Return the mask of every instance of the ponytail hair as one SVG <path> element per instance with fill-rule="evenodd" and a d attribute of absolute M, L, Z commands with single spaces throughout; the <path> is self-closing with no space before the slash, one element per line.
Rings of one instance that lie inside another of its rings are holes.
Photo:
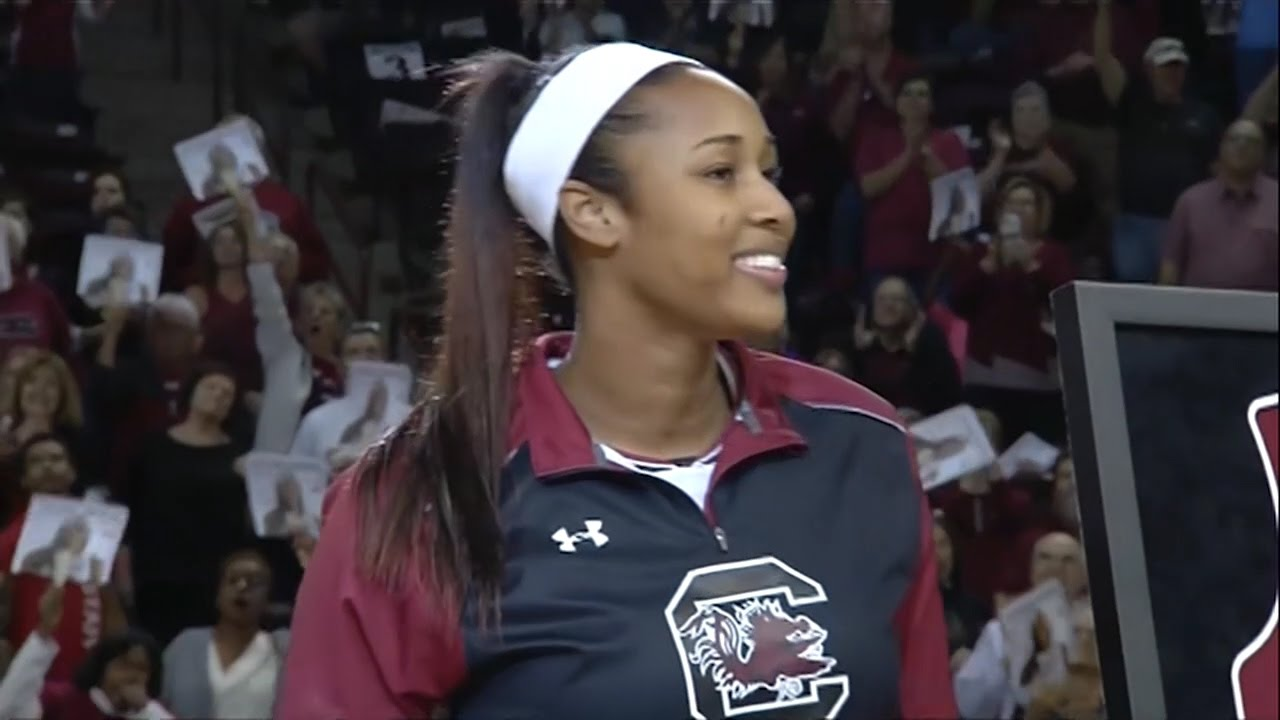
<path fill-rule="evenodd" d="M 431 591 L 459 611 L 464 596 L 476 597 L 481 626 L 495 622 L 503 575 L 503 536 L 498 513 L 499 485 L 508 450 L 508 428 L 516 368 L 539 327 L 538 295 L 548 253 L 563 277 L 572 283 L 563 222 L 557 221 L 549 236 L 536 241 L 507 194 L 503 168 L 509 145 L 521 121 L 547 82 L 582 51 L 576 50 L 539 65 L 509 52 L 493 51 L 467 58 L 454 71 L 451 98 L 460 99 L 458 154 L 446 236 L 449 258 L 443 326 L 433 377 L 425 384 L 434 390 L 387 439 L 370 450 L 355 479 L 359 510 L 359 556 L 362 569 L 376 581 L 393 586 L 406 582 L 431 584 Z M 616 161 L 615 140 L 647 126 L 645 113 L 624 95 L 593 128 L 567 175 L 625 203 L 629 192 L 624 171 Z M 688 62 L 657 67 L 629 87 L 657 82 Z"/>
<path fill-rule="evenodd" d="M 498 485 L 506 454 L 514 369 L 537 328 L 537 265 L 533 249 L 504 188 L 502 167 L 506 148 L 514 129 L 513 113 L 534 88 L 539 66 L 511 52 L 491 52 L 468 59 L 455 69 L 451 97 L 461 100 L 457 159 L 446 236 L 449 262 L 441 343 L 431 385 L 433 392 L 398 430 L 373 450 L 357 476 L 360 562 L 375 580 L 394 585 L 406 581 L 431 583 L 444 599 L 459 603 L 464 593 L 476 592 L 483 618 L 495 612 L 502 579 L 502 537 L 497 514 Z M 407 456 L 411 465 L 386 473 L 387 462 Z"/>

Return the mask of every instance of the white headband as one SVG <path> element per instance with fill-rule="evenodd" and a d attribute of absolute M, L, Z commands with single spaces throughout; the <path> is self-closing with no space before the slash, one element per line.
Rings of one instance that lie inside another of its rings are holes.
<path fill-rule="evenodd" d="M 558 208 L 558 196 L 586 142 L 599 124 L 628 91 L 652 72 L 666 65 L 685 64 L 703 68 L 703 64 L 693 59 L 631 43 L 616 42 L 596 46 L 580 53 L 548 80 L 519 124 L 505 155 L 503 168 L 505 188 L 513 204 L 531 228 L 551 247 Z"/>

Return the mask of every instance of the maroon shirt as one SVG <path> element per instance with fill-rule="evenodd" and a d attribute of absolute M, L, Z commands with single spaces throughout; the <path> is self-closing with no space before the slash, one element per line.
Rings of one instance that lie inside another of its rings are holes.
<path fill-rule="evenodd" d="M 4 358 L 12 348 L 26 346 L 49 350 L 65 357 L 69 354 L 71 347 L 70 324 L 54 293 L 41 283 L 27 278 L 25 270 L 18 268 L 13 271 L 13 282 L 9 290 L 0 292 L 0 358 Z"/>
<path fill-rule="evenodd" d="M 999 268 L 992 274 L 980 269 L 980 262 L 991 249 L 987 247 L 959 259 L 953 279 L 953 303 L 955 310 L 969 321 L 968 356 L 988 366 L 997 355 L 1033 368 L 1047 371 L 1051 360 L 1056 354 L 1056 343 L 1042 328 L 1043 313 L 1048 307 L 1050 292 L 1073 279 L 1074 273 L 1069 253 L 1066 249 L 1052 242 L 1042 241 L 1034 254 L 1040 266 L 1032 273 L 1016 267 Z"/>
<path fill-rule="evenodd" d="M 238 301 L 231 301 L 221 294 L 213 284 L 204 286 L 208 303 L 202 322 L 202 333 L 209 357 L 228 366 L 234 372 L 240 392 L 261 391 L 263 387 L 263 370 L 262 361 L 255 339 L 256 320 L 253 311 L 252 298 L 248 292 Z"/>
<path fill-rule="evenodd" d="M 299 280 L 303 283 L 328 279 L 331 269 L 331 258 L 325 241 L 303 201 L 282 184 L 270 177 L 253 186 L 254 195 L 262 211 L 277 216 L 281 231 L 297 243 L 299 254 Z M 164 265 L 161 285 L 164 290 L 180 291 L 200 281 L 196 271 L 202 241 L 192 221 L 194 213 L 211 203 L 199 201 L 187 194 L 176 203 L 162 231 L 164 250 Z"/>
<path fill-rule="evenodd" d="M 56 70 L 75 70 L 78 66 L 77 40 L 74 26 L 76 9 L 74 0 L 32 0 L 26 5 L 18 4 L 13 61 L 17 67 Z"/>
<path fill-rule="evenodd" d="M 1260 175 L 1248 191 L 1241 193 L 1232 190 L 1220 179 L 1211 179 L 1192 186 L 1178 200 L 1168 226 L 1164 246 L 1164 259 L 1178 268 L 1179 285 L 1208 288 L 1271 291 L 1280 290 L 1280 256 L 1278 252 L 1277 181 Z"/>
<path fill-rule="evenodd" d="M 868 271 L 903 272 L 927 270 L 935 263 L 938 256 L 938 245 L 928 239 L 932 208 L 929 181 L 922 161 L 916 160 L 890 188 L 877 198 L 869 200 L 865 223 L 865 267 Z M 856 162 L 858 178 L 863 177 L 887 166 L 906 150 L 906 140 L 901 128 L 895 126 L 867 128 Z M 959 138 L 951 131 L 933 130 L 929 140 L 932 150 L 949 172 L 969 165 L 968 155 Z"/>

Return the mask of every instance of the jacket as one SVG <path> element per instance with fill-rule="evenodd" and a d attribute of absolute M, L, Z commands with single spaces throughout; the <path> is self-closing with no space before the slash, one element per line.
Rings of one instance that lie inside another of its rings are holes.
<path fill-rule="evenodd" d="M 745 712 L 755 717 L 955 718 L 929 518 L 905 433 L 886 401 L 830 372 L 726 343 L 736 396 L 737 416 L 724 435 L 703 511 L 684 492 L 663 481 L 609 464 L 563 395 L 547 362 L 568 353 L 571 335 L 545 336 L 529 351 L 518 378 L 499 508 L 505 535 L 506 575 L 499 628 L 479 631 L 473 600 L 453 614 L 444 598 L 422 582 L 389 587 L 373 582 L 357 565 L 355 475 L 340 475 L 326 497 L 324 526 L 300 590 L 276 718 L 286 720 L 350 717 L 428 717 L 447 706 L 454 718 L 721 718 Z M 404 472 L 405 458 L 391 458 L 384 472 Z"/>

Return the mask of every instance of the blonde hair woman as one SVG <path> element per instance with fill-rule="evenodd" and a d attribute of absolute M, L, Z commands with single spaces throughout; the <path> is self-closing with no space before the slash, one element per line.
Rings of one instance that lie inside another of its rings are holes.
<path fill-rule="evenodd" d="M 36 350 L 16 369 L 11 386 L 0 400 L 4 420 L 19 445 L 37 434 L 56 432 L 79 432 L 83 424 L 83 413 L 78 385 L 69 367 L 61 357 L 46 350 Z"/>

